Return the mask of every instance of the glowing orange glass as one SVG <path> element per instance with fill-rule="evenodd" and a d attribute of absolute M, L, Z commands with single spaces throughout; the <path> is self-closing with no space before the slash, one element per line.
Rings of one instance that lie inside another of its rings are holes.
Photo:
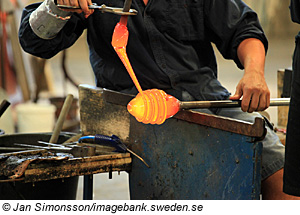
<path fill-rule="evenodd" d="M 139 94 L 128 104 L 127 108 L 130 114 L 132 114 L 139 122 L 154 124 L 161 124 L 168 118 L 172 116 L 178 112 L 180 108 L 179 101 L 175 98 L 167 94 L 161 90 L 155 89 L 143 91 L 139 83 L 133 70 L 127 55 L 126 50 L 129 35 L 127 27 L 127 16 L 122 16 L 119 23 L 115 27 L 112 39 L 112 45 L 121 60 L 125 66 L 130 76 L 139 92 Z"/>
<path fill-rule="evenodd" d="M 180 102 L 174 97 L 165 93 L 164 91 L 156 89 L 152 89 L 150 90 L 145 90 L 141 95 L 140 93 L 133 99 L 128 103 L 127 108 L 130 114 L 134 116 L 138 120 L 136 121 L 142 122 L 146 124 L 150 123 L 151 124 L 162 124 L 166 119 L 171 117 L 179 111 L 180 107 Z"/>
<path fill-rule="evenodd" d="M 121 60 L 126 68 L 130 76 L 139 92 L 142 93 L 142 89 L 139 83 L 133 70 L 129 60 L 126 52 L 126 48 L 128 40 L 129 32 L 128 34 L 127 23 L 127 16 L 122 16 L 119 23 L 116 24 L 114 31 L 112 39 L 112 45 Z"/>

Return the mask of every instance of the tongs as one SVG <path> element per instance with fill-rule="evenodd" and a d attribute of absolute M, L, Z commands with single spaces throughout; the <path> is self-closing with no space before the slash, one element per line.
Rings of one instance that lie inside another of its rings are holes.
<path fill-rule="evenodd" d="M 100 6 L 96 3 L 92 3 L 92 5 L 88 5 L 89 9 L 97 9 L 104 13 L 104 12 L 113 13 L 119 15 L 137 15 L 138 11 L 134 9 L 130 9 L 128 12 L 124 12 L 123 9 L 124 8 L 109 7 L 104 4 L 100 5 Z M 79 6 L 75 6 L 63 5 L 59 4 L 56 6 L 62 9 L 81 9 L 81 7 Z"/>
<path fill-rule="evenodd" d="M 80 138 L 79 138 L 78 142 L 80 143 L 85 142 L 89 142 L 101 145 L 112 146 L 113 146 L 117 149 L 114 151 L 119 152 L 126 152 L 126 151 L 130 153 L 136 157 L 140 160 L 149 168 L 151 168 L 150 167 L 143 158 L 142 158 L 134 152 L 127 147 L 123 142 L 121 142 L 120 138 L 115 135 L 109 136 L 98 134 L 94 135 L 96 136 L 89 135 L 91 136 L 84 136 Z"/>

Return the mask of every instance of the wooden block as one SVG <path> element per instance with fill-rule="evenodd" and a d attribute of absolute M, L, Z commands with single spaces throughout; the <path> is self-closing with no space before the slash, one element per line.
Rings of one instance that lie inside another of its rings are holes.
<path fill-rule="evenodd" d="M 26 72 L 25 68 L 22 54 L 20 44 L 19 45 L 18 32 L 14 14 L 12 14 L 7 17 L 7 22 L 9 23 L 10 27 L 10 34 L 9 36 L 11 40 L 12 49 L 14 58 L 14 63 L 16 70 L 18 84 L 19 84 L 22 91 L 22 93 L 24 101 L 26 101 L 30 100 L 30 91 Z"/>
<path fill-rule="evenodd" d="M 279 106 L 278 109 L 278 126 L 282 127 L 286 127 L 287 125 L 288 114 L 289 108 L 288 106 Z M 278 98 L 282 98 L 281 97 L 283 91 L 283 87 L 284 77 L 285 70 L 281 69 L 277 72 L 277 93 Z"/>

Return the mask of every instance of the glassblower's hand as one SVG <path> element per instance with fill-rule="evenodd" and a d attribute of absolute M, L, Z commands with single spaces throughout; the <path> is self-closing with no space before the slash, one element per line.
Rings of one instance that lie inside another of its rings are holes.
<path fill-rule="evenodd" d="M 262 111 L 269 107 L 270 103 L 270 92 L 266 83 L 264 76 L 261 75 L 261 73 L 249 72 L 251 73 L 246 73 L 237 85 L 235 94 L 228 99 L 235 100 L 239 100 L 242 96 L 241 108 L 244 112 L 248 112 L 251 113 L 254 111 Z"/>
<path fill-rule="evenodd" d="M 62 9 L 62 10 L 74 12 L 79 13 L 79 14 L 83 12 L 85 14 L 85 18 L 88 18 L 94 11 L 93 9 L 89 9 L 88 6 L 91 5 L 92 5 L 92 0 L 57 0 L 57 4 L 59 5 L 63 5 L 70 6 L 80 7 L 82 9 Z"/>

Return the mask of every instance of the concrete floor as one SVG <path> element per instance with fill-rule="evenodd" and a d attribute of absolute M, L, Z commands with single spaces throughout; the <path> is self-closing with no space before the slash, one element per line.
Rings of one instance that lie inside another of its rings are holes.
<path fill-rule="evenodd" d="M 277 73 L 278 69 L 283 69 L 291 66 L 294 43 L 294 37 L 292 34 L 291 37 L 286 39 L 273 39 L 269 41 L 269 50 L 266 61 L 265 77 L 271 92 L 271 97 L 273 98 L 277 97 Z M 79 39 L 77 43 L 67 51 L 68 56 L 67 59 L 67 67 L 71 75 L 78 83 L 94 85 L 94 80 L 93 73 L 89 64 L 88 53 L 88 48 L 85 41 L 85 37 L 84 36 Z M 100 174 L 94 175 L 94 199 L 119 199 L 124 200 L 129 199 L 128 174 L 123 172 L 119 175 L 116 173 L 113 174 L 113 179 L 108 179 L 108 174 Z M 238 69 L 233 62 L 224 59 L 217 53 L 217 57 L 219 65 L 219 78 L 222 84 L 232 93 L 234 93 L 236 85 L 242 76 L 243 72 Z M 64 84 L 62 80 L 62 73 L 60 67 L 61 54 L 59 54 L 47 62 L 51 68 L 52 75 L 55 86 L 52 93 L 56 95 L 63 95 L 67 93 L 71 93 L 76 97 L 78 97 L 78 93 L 76 88 L 67 83 L 65 93 L 63 89 Z M 270 114 L 272 122 L 277 125 L 277 107 L 271 107 L 266 111 Z M 77 198 L 82 200 L 82 178 L 80 178 Z"/>

